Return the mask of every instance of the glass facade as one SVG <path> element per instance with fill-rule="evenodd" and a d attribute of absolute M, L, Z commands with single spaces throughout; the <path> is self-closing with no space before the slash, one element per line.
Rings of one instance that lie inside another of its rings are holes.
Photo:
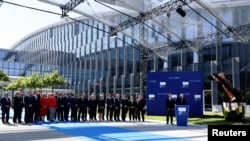
<path fill-rule="evenodd" d="M 80 22 L 70 22 L 56 26 L 50 27 L 29 37 L 15 47 L 14 48 L 19 56 L 18 60 L 27 64 L 33 64 L 25 71 L 25 75 L 28 76 L 35 72 L 43 73 L 52 69 L 58 69 L 61 75 L 63 75 L 66 79 L 67 83 L 68 84 L 60 88 L 71 89 L 78 93 L 82 92 L 86 92 L 89 94 L 93 92 L 99 94 L 100 92 L 109 93 L 115 92 L 130 95 L 137 93 L 139 93 L 140 81 L 140 59 L 141 50 L 137 48 L 141 45 L 135 40 L 128 36 L 119 33 L 118 38 L 112 39 L 104 30 L 109 30 L 108 26 L 102 23 L 92 20 L 83 20 Z M 147 71 L 159 69 L 163 70 L 163 60 L 151 53 L 148 63 Z M 98 30 L 94 27 L 101 28 Z M 42 68 L 48 66 L 48 68 Z"/>

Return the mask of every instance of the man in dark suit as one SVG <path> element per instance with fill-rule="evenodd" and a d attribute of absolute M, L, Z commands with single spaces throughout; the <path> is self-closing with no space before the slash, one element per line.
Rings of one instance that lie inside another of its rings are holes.
<path fill-rule="evenodd" d="M 146 101 L 143 99 L 141 94 L 139 94 L 138 97 L 137 101 L 137 105 L 138 115 L 137 116 L 139 121 L 141 121 L 141 117 L 142 119 L 143 123 L 145 119 L 144 117 L 145 113 Z"/>
<path fill-rule="evenodd" d="M 86 96 L 86 93 L 82 93 L 80 97 L 79 99 L 78 97 L 78 105 L 79 109 L 78 114 L 78 118 L 77 118 L 79 122 L 82 118 L 82 121 L 86 121 L 87 119 L 87 114 L 88 100 Z"/>
<path fill-rule="evenodd" d="M 3 98 L 2 96 L 1 101 L 2 107 L 1 105 L 2 115 L 2 123 L 4 124 L 8 123 L 6 124 L 10 124 L 8 120 L 9 120 L 9 113 L 11 105 L 11 102 L 8 96 L 8 94 L 9 93 L 5 92 Z"/>
<path fill-rule="evenodd" d="M 120 94 L 116 94 L 115 103 L 115 107 L 114 111 L 115 109 L 114 114 L 114 120 L 116 121 L 120 121 L 120 104 L 121 106 L 120 98 Z"/>
<path fill-rule="evenodd" d="M 170 93 L 168 93 L 168 96 L 165 103 L 166 105 L 166 121 L 168 125 L 169 123 L 169 119 L 170 117 L 170 122 L 173 126 L 173 121 L 174 107 L 175 102 L 173 98 L 172 99 L 172 94 Z"/>
<path fill-rule="evenodd" d="M 126 121 L 126 117 L 128 109 L 128 99 L 127 98 L 123 93 L 121 102 L 122 106 L 122 121 Z"/>
<path fill-rule="evenodd" d="M 187 102 L 185 98 L 183 93 L 181 93 L 177 99 L 176 102 L 177 105 L 187 105 Z"/>
<path fill-rule="evenodd" d="M 87 121 L 87 117 L 88 111 L 87 113 L 88 105 L 88 99 L 86 93 L 83 93 L 83 106 L 82 104 L 83 108 L 83 114 L 82 112 L 83 116 L 83 121 Z"/>
<path fill-rule="evenodd" d="M 32 112 L 33 108 L 32 95 L 32 91 L 30 90 L 28 90 L 26 96 L 24 97 L 24 101 L 25 113 L 24 120 L 26 124 L 29 123 L 33 122 L 32 121 Z"/>
<path fill-rule="evenodd" d="M 107 105 L 106 110 L 106 118 L 108 122 L 109 120 L 112 121 L 113 120 L 113 116 L 114 104 L 114 99 L 109 92 L 107 95 L 106 101 Z"/>
<path fill-rule="evenodd" d="M 69 121 L 68 117 L 69 115 L 70 100 L 69 93 L 66 93 L 63 97 L 63 109 L 64 119 L 65 121 Z"/>
<path fill-rule="evenodd" d="M 37 122 L 40 121 L 39 115 L 40 109 L 40 97 L 41 99 L 40 94 L 38 91 L 34 91 L 33 95 L 31 96 L 32 100 L 32 120 L 33 122 Z"/>
<path fill-rule="evenodd" d="M 63 97 L 63 93 L 59 93 L 57 99 L 57 119 L 60 121 L 64 121 L 64 108 Z"/>
<path fill-rule="evenodd" d="M 73 94 L 72 95 L 70 99 L 70 103 L 71 117 L 71 121 L 75 122 L 76 120 L 77 122 L 77 117 L 78 103 L 77 95 L 75 93 Z"/>
<path fill-rule="evenodd" d="M 15 97 L 13 97 L 13 108 L 14 112 L 13 121 L 15 123 L 17 123 L 18 120 L 18 123 L 22 123 L 21 119 L 22 115 L 22 110 L 24 105 L 23 103 L 23 99 L 21 91 L 17 91 Z"/>
<path fill-rule="evenodd" d="M 133 96 L 130 96 L 130 100 L 128 101 L 129 113 L 129 118 L 130 122 L 131 120 L 135 121 L 136 119 L 136 114 L 135 111 L 136 113 L 135 109 L 137 104 L 136 105 L 136 101 L 135 101 Z"/>

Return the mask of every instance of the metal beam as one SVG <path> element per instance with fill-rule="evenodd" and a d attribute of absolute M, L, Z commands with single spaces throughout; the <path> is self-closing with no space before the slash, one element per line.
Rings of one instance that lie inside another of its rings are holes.
<path fill-rule="evenodd" d="M 0 8 L 2 6 L 3 2 L 3 0 L 0 0 Z"/>
<path fill-rule="evenodd" d="M 67 13 L 71 11 L 82 2 L 84 2 L 84 0 L 70 0 L 69 2 L 62 6 L 61 7 L 62 11 L 62 15 L 63 17 L 67 16 Z"/>
<path fill-rule="evenodd" d="M 194 46 L 197 44 L 202 44 L 211 42 L 216 41 L 223 39 L 226 39 L 235 36 L 233 32 L 232 32 L 228 29 L 227 29 L 222 32 L 217 32 L 202 36 L 194 38 L 191 40 L 187 40 L 181 41 L 173 44 L 167 45 L 169 46 L 164 46 L 152 49 L 153 52 L 157 52 L 162 50 L 163 48 L 167 48 L 172 47 L 178 49 L 178 47 L 182 46 L 185 47 L 185 43 L 188 43 Z M 236 32 L 240 35 L 245 35 L 250 33 L 250 23 L 237 27 L 233 28 L 234 32 Z M 246 45 L 249 46 L 249 44 Z"/>
<path fill-rule="evenodd" d="M 138 24 L 143 23 L 145 21 L 153 18 L 163 14 L 165 13 L 169 13 L 171 11 L 176 9 L 181 6 L 183 6 L 189 3 L 193 2 L 193 0 L 181 0 L 183 1 L 177 0 L 171 0 L 167 2 L 146 12 L 142 13 L 139 15 L 135 17 L 129 17 L 131 18 L 123 22 L 118 25 L 114 26 L 114 27 L 111 31 L 111 33 L 115 32 L 119 32 L 126 29 Z"/>
<path fill-rule="evenodd" d="M 249 24 L 243 25 L 242 25 L 238 27 L 233 28 L 233 32 L 229 29 L 224 30 L 224 33 L 226 33 L 226 34 L 220 33 L 222 32 L 217 32 L 210 34 L 199 37 L 192 39 L 192 42 L 196 44 L 199 43 L 206 43 L 219 40 L 222 39 L 230 38 L 231 37 L 235 36 L 235 32 L 236 33 L 239 35 L 245 35 L 249 33 L 250 33 L 250 22 Z M 249 46 L 248 44 L 247 46 Z"/>
<path fill-rule="evenodd" d="M 167 27 L 165 25 L 161 24 L 156 20 L 155 19 L 151 19 L 153 22 L 159 24 L 157 25 L 164 29 L 169 33 L 172 35 L 173 35 L 179 39 L 181 43 L 178 43 L 174 45 L 178 47 L 180 47 L 178 48 L 185 46 L 186 46 L 195 52 L 199 55 L 201 55 L 201 53 L 197 50 L 199 49 L 197 49 L 190 44 L 189 42 L 185 42 L 182 38 Z M 133 9 L 133 10 L 138 12 L 139 13 L 137 9 L 133 8 L 125 3 L 121 1 L 118 2 L 122 4 L 122 5 L 126 5 L 124 6 L 131 8 L 129 9 Z M 170 42 L 173 44 L 174 44 L 172 41 Z M 169 10 L 167 13 L 170 12 Z M 113 30 L 114 32 L 114 29 Z"/>
<path fill-rule="evenodd" d="M 228 31 L 232 33 L 235 37 L 239 39 L 240 41 L 241 42 L 245 45 L 249 47 L 249 46 L 245 41 L 238 33 L 235 29 L 231 27 L 221 18 L 217 15 L 211 10 L 210 9 L 206 4 L 199 0 L 193 0 L 198 4 L 213 16 L 222 24 L 226 27 Z"/>

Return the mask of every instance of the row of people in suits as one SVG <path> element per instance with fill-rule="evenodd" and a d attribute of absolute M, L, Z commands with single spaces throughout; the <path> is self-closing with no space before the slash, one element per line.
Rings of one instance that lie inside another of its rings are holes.
<path fill-rule="evenodd" d="M 105 99 L 105 95 L 103 93 L 98 96 L 98 99 L 95 93 L 92 93 L 89 98 L 90 99 L 87 98 L 85 93 L 82 93 L 79 98 L 75 99 L 73 106 L 71 101 L 71 120 L 74 121 L 81 121 L 79 120 L 85 121 L 89 120 L 90 121 L 94 121 L 96 120 L 102 121 L 106 118 L 107 121 L 125 121 L 127 117 L 127 112 L 129 112 L 128 116 L 130 121 L 136 120 L 140 121 L 144 121 L 145 109 L 146 103 L 144 99 L 143 100 L 141 95 L 138 95 L 138 97 L 136 100 L 132 95 L 129 100 L 124 94 L 121 98 L 119 94 L 107 94 Z M 58 120 L 59 120 L 63 119 L 62 114 L 63 110 L 57 110 Z M 57 108 L 62 108 L 65 106 L 63 105 L 60 106 L 60 100 L 58 99 L 58 104 Z M 98 119 L 97 120 L 97 115 L 98 115 Z M 76 98 L 76 96 L 73 97 Z M 89 119 L 86 118 L 89 117 Z M 60 98 L 60 93 L 59 96 Z"/>
<path fill-rule="evenodd" d="M 119 94 L 107 94 L 105 99 L 105 94 L 100 94 L 98 98 L 94 92 L 88 99 L 85 93 L 82 93 L 79 98 L 75 93 L 71 95 L 55 92 L 57 93 L 50 93 L 46 94 L 40 90 L 32 92 L 33 91 L 28 91 L 24 97 L 22 91 L 17 91 L 13 99 L 13 107 L 14 111 L 13 122 L 16 123 L 18 122 L 21 123 L 22 112 L 24 107 L 25 111 L 24 122 L 27 123 L 40 121 L 44 121 L 46 117 L 50 121 L 58 120 L 61 121 L 69 121 L 69 117 L 71 121 L 86 121 L 88 116 L 90 121 L 97 120 L 96 116 L 98 115 L 98 120 L 103 121 L 105 116 L 107 121 L 120 121 L 120 110 L 121 112 L 121 120 L 125 122 L 126 118 L 127 112 L 129 112 L 129 120 L 132 121 L 138 120 L 139 121 L 144 121 L 145 109 L 146 102 L 139 94 L 136 99 L 132 96 L 128 100 L 123 94 L 121 99 Z M 6 113 L 9 110 L 4 110 L 2 117 L 7 119 L 1 121 L 4 123 L 8 122 L 9 118 Z M 2 110 L 4 106 L 5 100 L 2 98 Z M 9 107 L 11 107 L 11 102 L 9 99 Z"/>

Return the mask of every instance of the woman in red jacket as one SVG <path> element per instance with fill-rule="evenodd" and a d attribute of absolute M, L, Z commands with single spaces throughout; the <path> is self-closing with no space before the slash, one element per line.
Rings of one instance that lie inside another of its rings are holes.
<path fill-rule="evenodd" d="M 48 101 L 47 94 L 45 93 L 43 93 L 41 98 L 40 101 L 40 115 L 42 119 L 43 122 L 44 120 L 46 115 L 47 117 L 48 113 Z"/>

